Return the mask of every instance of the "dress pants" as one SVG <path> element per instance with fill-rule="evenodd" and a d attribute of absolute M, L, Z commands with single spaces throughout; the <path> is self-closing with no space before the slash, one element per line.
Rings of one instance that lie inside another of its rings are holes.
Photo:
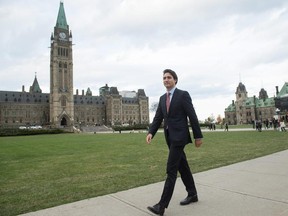
<path fill-rule="evenodd" d="M 181 146 L 175 146 L 171 143 L 169 141 L 169 134 L 167 133 L 168 135 L 167 140 L 167 144 L 169 148 L 169 153 L 166 170 L 167 176 L 164 186 L 161 198 L 159 204 L 164 207 L 167 208 L 172 197 L 177 177 L 177 172 L 179 171 L 182 180 L 186 188 L 187 193 L 188 191 L 188 196 L 192 196 L 197 194 L 197 193 L 193 177 L 189 166 L 186 157 L 184 150 L 185 145 Z"/>

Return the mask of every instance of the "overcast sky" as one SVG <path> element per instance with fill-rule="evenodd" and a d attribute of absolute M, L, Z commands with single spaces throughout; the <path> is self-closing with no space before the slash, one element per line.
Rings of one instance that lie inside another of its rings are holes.
<path fill-rule="evenodd" d="M 158 101 L 160 95 L 165 92 L 162 82 L 162 71 L 167 68 L 173 69 L 178 74 L 179 80 L 177 86 L 181 89 L 187 90 L 190 94 L 199 119 L 203 120 L 211 115 L 224 117 L 224 110 L 235 98 L 235 91 L 240 81 L 245 85 L 249 96 L 258 95 L 261 88 L 265 89 L 270 97 L 275 96 L 275 86 L 283 87 L 284 82 L 288 82 L 288 0 L 147 0 L 65 0 L 64 5 L 66 18 L 73 35 L 74 83 L 74 92 L 85 90 L 89 87 L 94 95 L 99 95 L 99 88 L 106 84 L 118 87 L 118 91 L 144 89 L 151 104 Z M 36 71 L 38 80 L 43 92 L 50 93 L 50 58 L 49 54 L 50 38 L 56 24 L 60 0 L 43 1 L 35 0 L 0 0 L 0 90 L 20 91 L 24 84 L 27 92 L 33 82 Z"/>

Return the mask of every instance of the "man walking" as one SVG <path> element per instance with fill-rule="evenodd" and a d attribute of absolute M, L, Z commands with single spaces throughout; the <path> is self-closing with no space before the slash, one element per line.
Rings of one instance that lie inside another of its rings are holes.
<path fill-rule="evenodd" d="M 185 145 L 192 142 L 189 130 L 187 116 L 189 119 L 192 129 L 196 147 L 200 147 L 202 143 L 202 135 L 197 116 L 194 109 L 191 98 L 188 92 L 175 88 L 178 80 L 177 74 L 172 69 L 167 69 L 163 71 L 163 83 L 168 93 L 161 95 L 156 113 L 145 141 L 149 144 L 155 135 L 164 118 L 164 132 L 167 145 L 169 149 L 169 153 L 166 170 L 167 176 L 160 201 L 153 206 L 149 206 L 148 210 L 158 215 L 163 215 L 166 207 L 167 208 L 172 197 L 177 177 L 177 172 L 179 171 L 182 180 L 186 188 L 188 195 L 185 199 L 180 202 L 180 205 L 186 205 L 198 201 L 197 191 L 195 185 L 193 177 L 184 152 Z"/>

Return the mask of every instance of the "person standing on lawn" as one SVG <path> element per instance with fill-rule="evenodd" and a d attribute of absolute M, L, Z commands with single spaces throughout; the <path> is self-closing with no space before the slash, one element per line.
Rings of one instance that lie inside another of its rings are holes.
<path fill-rule="evenodd" d="M 198 119 L 193 106 L 191 98 L 188 92 L 175 88 L 178 81 L 177 73 L 170 69 L 165 69 L 163 72 L 163 83 L 166 88 L 167 92 L 163 95 L 160 98 L 157 110 L 154 118 L 146 137 L 146 142 L 150 144 L 161 124 L 164 118 L 164 133 L 169 152 L 166 170 L 167 175 L 161 198 L 159 202 L 153 206 L 148 206 L 148 210 L 158 215 L 163 215 L 172 197 L 177 177 L 177 172 L 179 171 L 182 180 L 186 188 L 188 195 L 185 199 L 180 202 L 180 205 L 186 205 L 198 201 L 198 197 L 197 192 L 192 174 L 186 158 L 186 155 L 184 151 L 185 145 L 192 142 L 192 138 L 191 140 L 187 116 L 189 119 L 195 141 L 195 146 L 200 148 L 203 136 L 199 124 Z"/>

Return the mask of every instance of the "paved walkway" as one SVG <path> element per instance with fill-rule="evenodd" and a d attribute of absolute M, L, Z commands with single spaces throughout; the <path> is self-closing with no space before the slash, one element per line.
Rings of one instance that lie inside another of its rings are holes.
<path fill-rule="evenodd" d="M 288 150 L 275 154 L 207 171 L 195 174 L 194 176 L 198 190 L 199 202 L 184 206 L 179 206 L 179 201 L 187 195 L 180 178 L 178 179 L 172 199 L 169 207 L 165 212 L 165 216 L 241 216 L 288 216 Z M 26 214 L 24 216 L 118 216 L 145 216 L 154 215 L 147 210 L 147 205 L 152 205 L 159 201 L 164 182 L 161 182 L 149 185 L 116 193 L 63 205 Z"/>

